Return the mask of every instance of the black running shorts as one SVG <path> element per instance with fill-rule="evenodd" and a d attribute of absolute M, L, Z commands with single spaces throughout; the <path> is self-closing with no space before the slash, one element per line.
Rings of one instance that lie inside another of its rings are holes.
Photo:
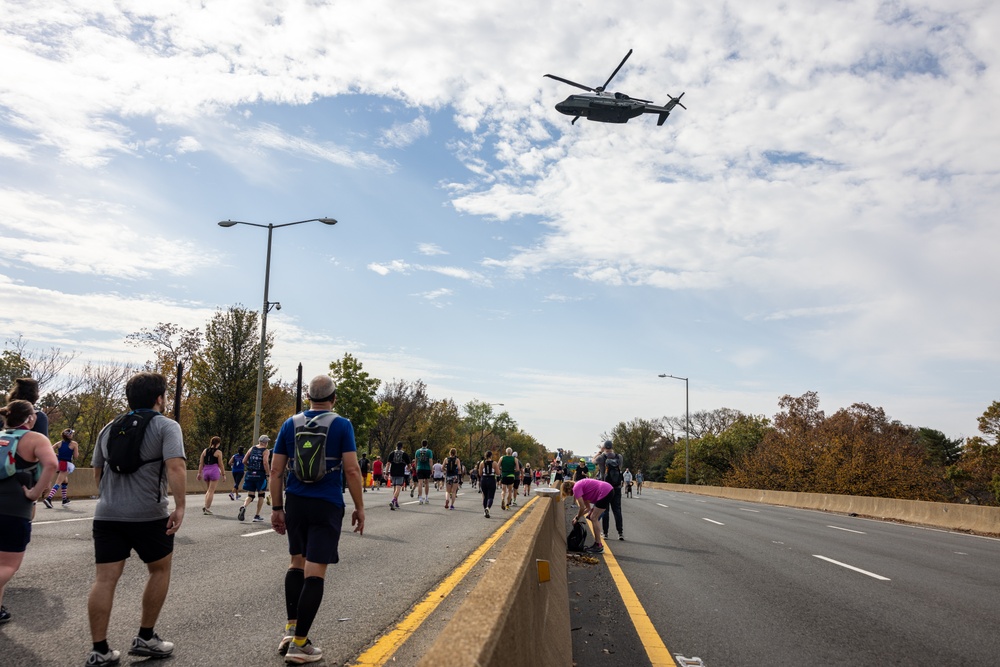
<path fill-rule="evenodd" d="M 30 542 L 31 530 L 31 521 L 28 519 L 6 515 L 0 515 L 0 552 L 17 553 L 21 553 L 26 551 L 26 546 Z"/>
<path fill-rule="evenodd" d="M 174 535 L 166 535 L 168 517 L 154 521 L 136 522 L 93 520 L 93 534 L 96 564 L 121 562 L 128 559 L 133 549 L 144 563 L 153 563 L 171 554 L 174 546 Z"/>
<path fill-rule="evenodd" d="M 304 555 L 307 561 L 319 564 L 333 564 L 339 562 L 339 541 L 345 508 L 328 501 L 316 498 L 309 498 L 285 493 L 285 508 L 286 532 L 289 544 L 289 554 L 293 556 Z"/>
<path fill-rule="evenodd" d="M 419 467 L 416 471 L 418 481 L 419 480 L 430 479 L 432 471 L 429 469 L 419 469 Z"/>

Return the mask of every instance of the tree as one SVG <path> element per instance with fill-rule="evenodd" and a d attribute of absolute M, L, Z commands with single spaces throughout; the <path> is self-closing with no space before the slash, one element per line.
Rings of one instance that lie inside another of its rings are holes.
<path fill-rule="evenodd" d="M 1000 429 L 1000 402 L 994 401 L 984 412 L 979 419 L 979 430 L 987 437 L 977 436 L 968 439 L 957 462 L 946 469 L 946 477 L 953 485 L 957 493 L 977 504 L 986 505 L 1000 505 L 1000 445 L 997 440 Z"/>
<path fill-rule="evenodd" d="M 6 392 L 13 387 L 14 382 L 17 378 L 30 377 L 31 368 L 28 360 L 17 351 L 5 349 L 0 355 L 0 390 L 4 395 L 4 399 L 6 399 Z"/>
<path fill-rule="evenodd" d="M 623 456 L 625 465 L 634 473 L 639 470 L 647 470 L 652 460 L 652 453 L 662 435 L 659 423 L 653 420 L 636 418 L 628 422 L 619 422 L 610 433 L 602 434 L 602 440 L 612 440 L 615 451 Z"/>
<path fill-rule="evenodd" d="M 737 462 L 724 480 L 726 485 L 752 488 L 924 500 L 943 500 L 945 496 L 940 473 L 917 442 L 914 429 L 887 418 L 883 409 L 858 402 L 828 418 L 819 409 L 818 395 L 810 391 L 797 399 L 786 395 L 779 404 L 786 409 L 774 417 L 775 429 L 768 430 L 760 445 Z"/>
<path fill-rule="evenodd" d="M 51 384 L 77 356 L 77 352 L 65 353 L 60 348 L 52 347 L 46 351 L 31 349 L 20 334 L 14 339 L 7 341 L 13 348 L 14 357 L 27 362 L 28 372 L 15 377 L 30 377 L 38 382 L 41 391 L 52 390 Z M 11 384 L 4 384 L 0 388 L 9 388 Z"/>
<path fill-rule="evenodd" d="M 924 448 L 928 454 L 938 465 L 945 466 L 952 465 L 957 462 L 961 455 L 963 442 L 962 438 L 949 439 L 940 431 L 923 427 L 918 429 L 917 436 L 918 444 Z"/>
<path fill-rule="evenodd" d="M 463 406 L 464 416 L 463 420 L 466 433 L 468 437 L 468 459 L 477 461 L 484 453 L 486 449 L 501 448 L 507 433 L 512 431 L 518 427 L 506 410 L 495 415 L 491 404 L 473 399 Z"/>
<path fill-rule="evenodd" d="M 411 454 L 416 448 L 414 442 L 417 430 L 419 413 L 427 406 L 429 400 L 426 393 L 426 385 L 420 380 L 409 382 L 402 380 L 394 380 L 384 384 L 376 397 L 379 408 L 372 439 L 383 457 L 394 448 L 396 442 L 409 441 Z"/>
<path fill-rule="evenodd" d="M 238 305 L 217 311 L 206 326 L 204 347 L 192 359 L 190 378 L 191 391 L 199 396 L 192 408 L 194 413 L 194 433 L 184 433 L 189 465 L 196 461 L 204 443 L 212 436 L 220 436 L 225 459 L 240 445 L 252 446 L 260 349 L 258 313 Z M 268 362 L 273 341 L 269 335 L 265 347 L 264 379 L 268 383 L 274 371 Z"/>
<path fill-rule="evenodd" d="M 342 359 L 331 362 L 329 375 L 334 379 L 337 385 L 337 395 L 335 407 L 336 412 L 351 421 L 355 432 L 356 442 L 367 443 L 378 418 L 378 402 L 374 399 L 382 380 L 373 377 L 363 369 L 362 363 L 350 353 L 346 353 Z"/>
<path fill-rule="evenodd" d="M 689 464 L 691 481 L 696 484 L 721 485 L 726 474 L 730 472 L 736 463 L 756 449 L 763 440 L 769 428 L 769 420 L 762 416 L 752 416 L 739 413 L 737 417 L 720 433 L 707 432 L 690 443 L 690 459 Z M 686 477 L 682 453 L 674 458 L 669 476 L 671 480 L 679 482 Z"/>
<path fill-rule="evenodd" d="M 45 408 L 50 416 L 50 434 L 56 434 L 69 427 L 77 431 L 76 439 L 79 444 L 79 462 L 87 462 L 91 457 L 100 431 L 118 415 L 128 410 L 125 388 L 128 380 L 137 371 L 133 366 L 110 363 L 98 364 L 88 363 L 84 368 L 78 381 L 79 389 L 73 392 L 59 395 L 48 393 L 44 399 L 54 402 Z"/>
<path fill-rule="evenodd" d="M 463 450 L 462 443 L 462 429 L 463 423 L 457 406 L 451 398 L 442 400 L 430 401 L 415 415 L 414 441 L 420 441 L 425 439 L 444 452 L 452 447 L 456 447 L 461 455 Z"/>

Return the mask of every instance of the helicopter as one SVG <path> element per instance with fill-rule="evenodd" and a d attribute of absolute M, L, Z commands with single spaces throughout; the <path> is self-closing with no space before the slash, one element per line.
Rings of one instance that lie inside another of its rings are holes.
<path fill-rule="evenodd" d="M 623 93 L 613 92 L 606 92 L 606 88 L 632 54 L 631 48 L 621 62 L 604 84 L 595 89 L 552 74 L 545 74 L 544 77 L 551 78 L 587 91 L 594 94 L 573 94 L 555 106 L 556 111 L 574 117 L 570 124 L 574 124 L 582 116 L 591 121 L 610 123 L 626 123 L 631 119 L 646 113 L 658 114 L 657 126 L 662 126 L 675 106 L 687 109 L 680 101 L 684 94 L 674 97 L 668 94 L 670 100 L 666 105 L 658 106 L 651 101 L 631 97 Z"/>

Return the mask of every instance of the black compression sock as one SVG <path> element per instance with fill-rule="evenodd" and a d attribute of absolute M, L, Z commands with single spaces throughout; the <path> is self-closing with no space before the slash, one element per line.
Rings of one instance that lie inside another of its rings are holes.
<path fill-rule="evenodd" d="M 303 569 L 293 568 L 287 570 L 285 580 L 286 615 L 287 620 L 296 620 L 298 612 L 299 602 L 302 592 L 304 579 L 304 573 Z"/>
<path fill-rule="evenodd" d="M 140 627 L 138 635 L 140 638 L 147 641 L 152 639 L 154 635 L 153 627 L 146 628 Z"/>
<path fill-rule="evenodd" d="M 93 650 L 105 656 L 110 650 L 110 648 L 107 639 L 102 641 L 93 643 Z"/>
<path fill-rule="evenodd" d="M 308 577 L 304 581 L 298 607 L 297 625 L 295 635 L 299 637 L 307 637 L 313 621 L 317 613 L 322 600 L 324 588 L 324 579 L 320 577 Z"/>

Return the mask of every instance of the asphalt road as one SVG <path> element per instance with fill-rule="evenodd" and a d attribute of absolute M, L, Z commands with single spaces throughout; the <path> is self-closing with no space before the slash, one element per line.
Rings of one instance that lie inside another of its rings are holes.
<path fill-rule="evenodd" d="M 1000 617 L 1000 540 L 813 511 L 763 505 L 646 489 L 641 497 L 623 500 L 626 542 L 616 541 L 612 520 L 612 552 L 670 654 L 701 658 L 708 667 L 778 665 L 839 666 L 1000 665 L 1000 644 L 996 619 Z M 570 562 L 570 572 L 574 654 L 578 667 L 651 664 L 604 562 L 596 566 Z"/>
<path fill-rule="evenodd" d="M 171 589 L 155 631 L 177 645 L 171 665 L 283 665 L 276 651 L 285 619 L 283 583 L 288 560 L 286 539 L 271 531 L 268 523 L 237 522 L 237 505 L 224 494 L 215 498 L 213 517 L 201 514 L 202 497 L 188 495 L 186 517 L 176 539 Z M 387 491 L 365 493 L 367 527 L 363 536 L 351 533 L 346 518 L 340 549 L 341 562 L 329 569 L 323 602 L 311 635 L 326 654 L 324 665 L 339 665 L 356 657 L 403 617 L 493 532 L 515 513 L 494 509 L 492 520 L 483 518 L 480 498 L 466 483 L 455 510 L 444 510 L 444 492 L 432 492 L 432 505 L 420 506 L 404 492 L 399 511 L 389 511 Z M 75 500 L 69 506 L 48 510 L 39 504 L 30 544 L 22 568 L 8 585 L 3 601 L 15 618 L 0 630 L 0 665 L 82 665 L 91 648 L 86 603 L 94 574 L 91 523 L 96 500 Z M 118 586 L 110 628 L 110 645 L 122 651 L 124 665 L 146 662 L 124 654 L 137 631 L 141 596 L 146 576 L 145 566 L 133 555 Z M 505 540 L 501 539 L 441 608 L 396 655 L 392 665 L 415 664 L 465 592 L 473 586 Z"/>

